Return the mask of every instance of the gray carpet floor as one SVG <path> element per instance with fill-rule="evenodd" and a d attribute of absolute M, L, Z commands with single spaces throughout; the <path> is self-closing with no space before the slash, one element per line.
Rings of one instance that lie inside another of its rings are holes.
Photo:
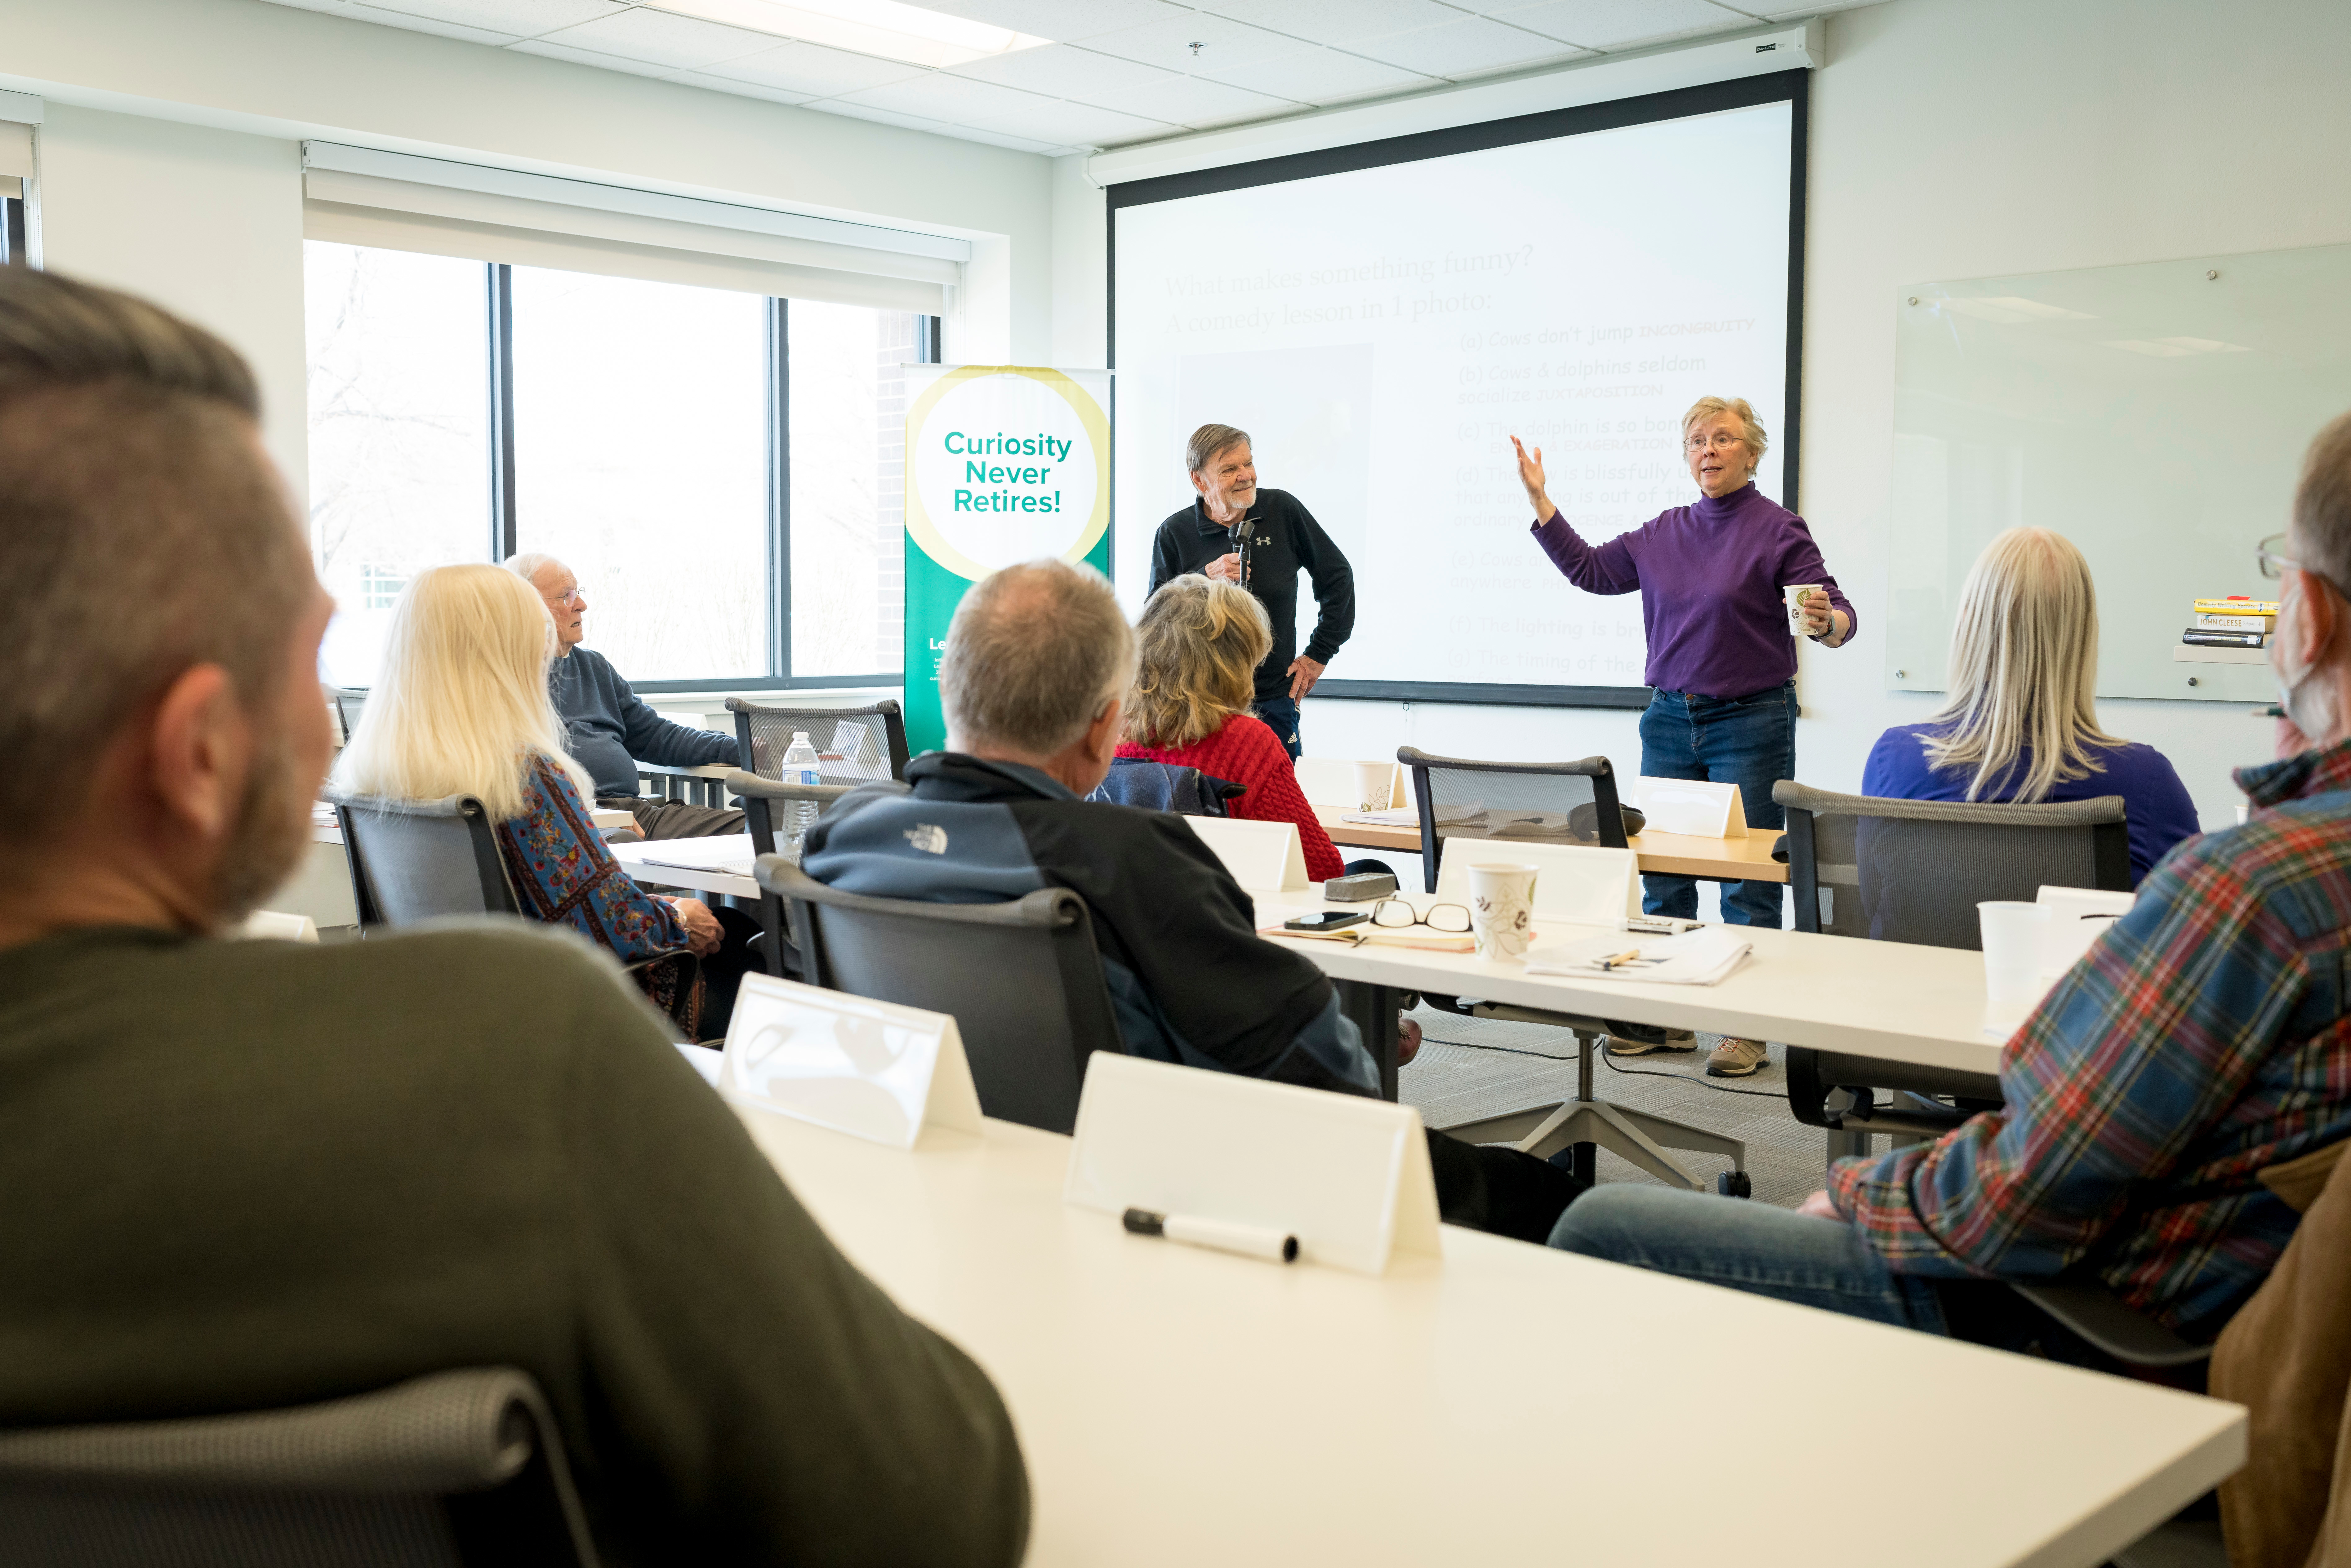
<path fill-rule="evenodd" d="M 1795 1121 L 1786 1104 L 1781 1046 L 1771 1045 L 1770 1063 L 1743 1080 L 1705 1078 L 1702 1065 L 1719 1037 L 1700 1033 L 1693 1053 L 1660 1052 L 1616 1062 L 1605 1058 L 1594 1068 L 1594 1092 L 1600 1098 L 1744 1140 L 1753 1199 L 1792 1208 L 1823 1184 L 1826 1134 Z M 1441 1127 L 1573 1097 L 1577 1078 L 1575 1038 L 1565 1030 L 1529 1024 L 1468 1019 L 1424 1009 L 1414 1013 L 1426 1037 L 1417 1059 L 1399 1071 L 1400 1099 L 1420 1110 L 1426 1124 Z M 1730 1167 L 1724 1156 L 1668 1151 L 1710 1189 L 1714 1176 Z M 1600 1180 L 1656 1183 L 1656 1179 L 1603 1149 L 1599 1157 Z M 1887 1140 L 1872 1140 L 1882 1152 Z"/>

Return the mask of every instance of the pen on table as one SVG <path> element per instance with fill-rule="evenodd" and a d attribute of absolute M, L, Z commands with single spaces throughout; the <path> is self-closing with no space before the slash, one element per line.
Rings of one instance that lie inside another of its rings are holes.
<path fill-rule="evenodd" d="M 1294 1261 L 1299 1254 L 1297 1237 L 1278 1228 L 1128 1207 L 1122 1221 L 1127 1231 L 1286 1263 Z"/>
<path fill-rule="evenodd" d="M 1620 965 L 1629 963 L 1639 956 L 1639 951 L 1636 947 L 1611 956 L 1596 959 L 1597 967 L 1604 971 L 1608 971 Z"/>

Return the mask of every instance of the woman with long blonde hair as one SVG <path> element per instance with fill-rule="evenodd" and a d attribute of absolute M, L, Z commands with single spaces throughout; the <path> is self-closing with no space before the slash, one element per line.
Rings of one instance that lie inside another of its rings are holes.
<path fill-rule="evenodd" d="M 721 934 L 714 915 L 695 899 L 660 899 L 643 893 L 611 856 L 589 811 L 591 780 L 567 751 L 547 685 L 556 634 L 544 602 L 527 582 L 502 568 L 485 564 L 440 567 L 417 575 L 394 609 L 379 679 L 334 768 L 334 787 L 343 794 L 418 801 L 465 795 L 479 800 L 495 823 L 504 860 L 526 914 L 576 929 L 629 965 L 688 947 L 698 955 L 716 952 Z M 700 975 L 674 956 L 632 971 L 641 986 L 692 1036 L 698 1033 L 705 997 Z"/>
<path fill-rule="evenodd" d="M 1946 704 L 1926 722 L 1890 728 L 1877 741 L 1864 770 L 1864 794 L 1918 800 L 2026 803 L 2080 800 L 2117 794 L 2126 798 L 2133 884 L 2179 842 L 2200 831 L 2194 807 L 2172 764 L 2152 747 L 2115 737 L 2100 729 L 2094 703 L 2099 637 L 2095 587 L 2087 561 L 2071 540 L 2043 528 L 2014 528 L 1995 537 L 1980 554 L 1962 586 L 1951 638 Z"/>
<path fill-rule="evenodd" d="M 1298 826 L 1309 877 L 1321 882 L 1343 873 L 1340 854 L 1301 791 L 1288 752 L 1271 727 L 1253 716 L 1254 673 L 1273 644 L 1270 618 L 1261 603 L 1246 588 L 1196 573 L 1173 578 L 1149 598 L 1137 626 L 1138 672 L 1125 707 L 1125 737 L 1117 755 L 1188 767 L 1246 788 L 1227 808 L 1238 819 L 1291 821 Z"/>

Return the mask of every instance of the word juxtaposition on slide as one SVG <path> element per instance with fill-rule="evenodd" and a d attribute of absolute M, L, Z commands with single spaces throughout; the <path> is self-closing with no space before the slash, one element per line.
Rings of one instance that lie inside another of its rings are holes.
<path fill-rule="evenodd" d="M 1697 494 L 1680 455 L 1680 414 L 1704 393 L 1749 397 L 1775 434 L 1787 384 L 1792 104 L 1776 102 L 1114 207 L 1120 582 L 1134 591 L 1147 580 L 1150 525 L 1192 496 L 1181 456 L 1189 430 L 1212 419 L 1250 431 L 1261 485 L 1293 492 L 1343 546 L 1357 575 L 1357 629 L 1333 680 L 1631 687 L 1642 682 L 1645 650 L 1639 596 L 1593 597 L 1571 588 L 1535 546 L 1508 437 L 1543 448 L 1552 497 L 1586 540 L 1597 544 Z M 1776 449 L 1758 476 L 1766 494 L 1780 496 Z"/>

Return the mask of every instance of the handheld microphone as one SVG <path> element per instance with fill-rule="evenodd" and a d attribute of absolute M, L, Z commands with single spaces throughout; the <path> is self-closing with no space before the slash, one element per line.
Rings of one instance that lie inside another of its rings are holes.
<path fill-rule="evenodd" d="M 1250 584 L 1253 533 L 1251 522 L 1245 517 L 1233 528 L 1233 537 L 1239 559 L 1238 584 L 1246 588 Z"/>

